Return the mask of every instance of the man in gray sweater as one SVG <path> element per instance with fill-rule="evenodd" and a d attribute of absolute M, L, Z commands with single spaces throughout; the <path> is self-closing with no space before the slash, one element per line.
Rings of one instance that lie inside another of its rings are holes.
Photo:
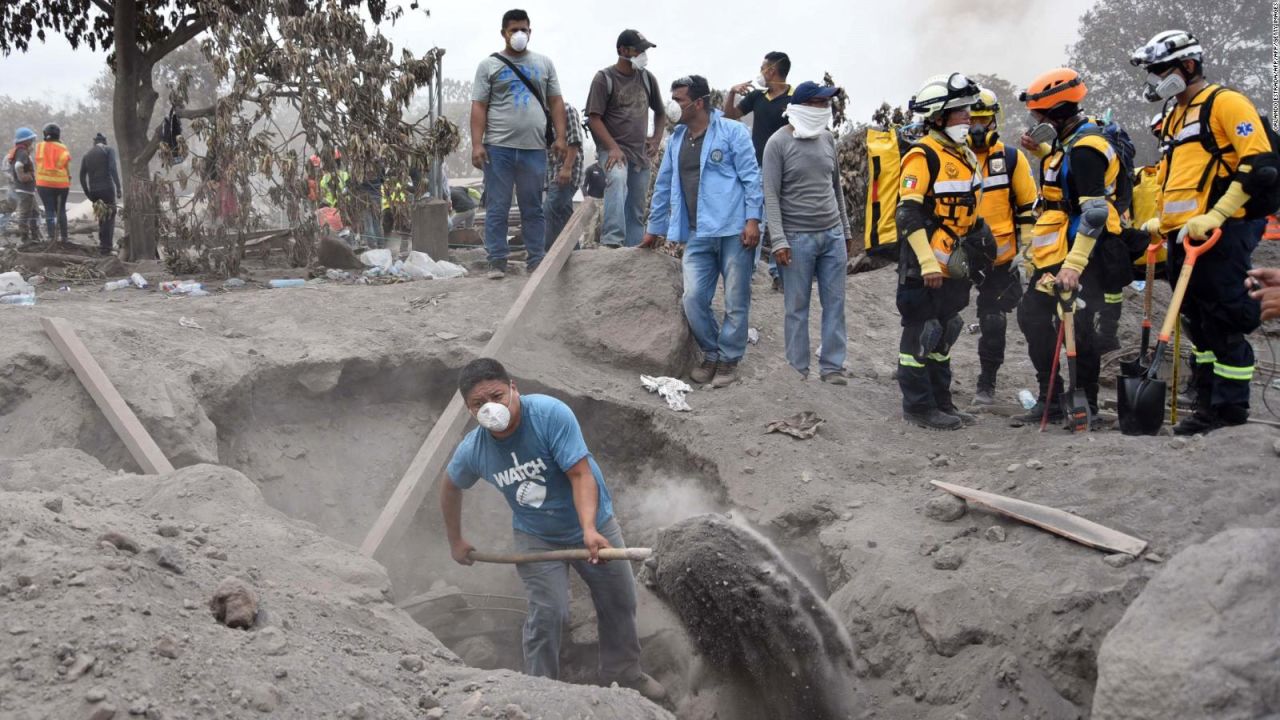
<path fill-rule="evenodd" d="M 766 217 L 773 244 L 773 255 L 783 275 L 785 353 L 789 364 L 807 380 L 811 353 L 809 338 L 809 309 L 812 284 L 816 276 L 822 309 L 819 369 L 822 381 L 836 385 L 847 385 L 844 367 L 847 341 L 844 308 L 846 265 L 852 236 L 842 193 L 834 138 L 828 127 L 831 117 L 830 102 L 840 89 L 805 81 L 795 89 L 786 112 L 789 123 L 770 138 L 764 150 L 763 175 Z"/>

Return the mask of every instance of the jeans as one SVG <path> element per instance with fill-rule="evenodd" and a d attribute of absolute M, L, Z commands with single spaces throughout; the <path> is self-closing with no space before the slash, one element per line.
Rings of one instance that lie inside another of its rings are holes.
<path fill-rule="evenodd" d="M 18 202 L 17 217 L 19 228 L 20 236 L 24 244 L 35 242 L 40 239 L 39 224 L 39 213 L 35 206 L 36 194 L 21 191 L 16 193 Z"/>
<path fill-rule="evenodd" d="M 509 252 L 507 237 L 509 212 L 514 192 L 521 214 L 522 235 L 527 253 L 527 267 L 531 271 L 540 263 L 545 254 L 545 221 L 543 211 L 542 193 L 546 178 L 546 150 L 528 150 L 485 145 L 489 160 L 484 175 L 486 210 L 484 241 L 490 266 L 505 269 Z"/>
<path fill-rule="evenodd" d="M 720 237 L 693 237 L 687 243 L 682 262 L 683 295 L 682 304 L 693 335 L 707 360 L 737 363 L 746 352 L 754 248 L 743 247 L 739 234 Z M 722 327 L 717 321 L 712 306 L 717 283 L 723 278 L 725 291 L 725 316 Z"/>
<path fill-rule="evenodd" d="M 763 257 L 767 264 L 768 272 L 771 278 L 780 278 L 781 272 L 771 251 L 772 245 L 767 223 L 762 222 L 761 225 L 762 232 L 761 241 L 757 246 L 753 264 L 757 265 Z"/>
<path fill-rule="evenodd" d="M 809 312 L 813 280 L 817 279 L 819 300 L 822 306 L 819 370 L 822 375 L 842 370 L 845 362 L 847 341 L 844 307 L 847 254 L 842 227 L 838 226 L 824 231 L 809 233 L 792 233 L 788 235 L 791 253 L 790 264 L 778 267 L 783 276 L 785 354 L 789 364 L 804 376 L 808 374 L 810 361 Z"/>
<path fill-rule="evenodd" d="M 86 193 L 88 200 L 96 202 L 101 200 L 107 207 L 107 212 L 99 222 L 99 247 L 104 254 L 111 252 L 114 248 L 114 240 L 113 235 L 117 210 L 115 204 L 116 198 L 113 190 L 93 191 Z"/>
<path fill-rule="evenodd" d="M 646 227 L 642 224 L 651 170 L 647 166 L 637 167 L 632 161 L 614 165 L 606 174 L 606 180 L 600 241 L 602 245 L 632 247 L 639 246 Z"/>
<path fill-rule="evenodd" d="M 577 189 L 573 184 L 563 185 L 553 182 L 547 187 L 543 212 L 545 217 L 547 242 L 545 244 L 548 249 L 553 245 L 571 216 L 573 212 L 573 197 Z"/>
<path fill-rule="evenodd" d="M 68 230 L 66 206 L 70 188 L 59 188 L 37 187 L 37 191 L 45 209 L 46 226 L 49 242 L 55 242 L 55 221 L 61 239 L 64 243 L 68 241 Z"/>
<path fill-rule="evenodd" d="M 528 595 L 528 613 L 523 632 L 524 672 L 529 675 L 558 679 L 561 636 L 569 616 L 569 566 L 573 568 L 588 586 L 597 615 L 600 680 L 606 683 L 632 681 L 640 676 L 640 646 L 636 624 L 636 590 L 633 572 L 629 561 L 614 561 L 594 566 L 586 561 L 521 563 L 516 567 Z M 514 530 L 514 546 L 517 552 L 536 552 L 563 549 L 526 533 Z M 611 518 L 598 529 L 614 547 L 625 547 L 619 525 L 615 518 Z"/>

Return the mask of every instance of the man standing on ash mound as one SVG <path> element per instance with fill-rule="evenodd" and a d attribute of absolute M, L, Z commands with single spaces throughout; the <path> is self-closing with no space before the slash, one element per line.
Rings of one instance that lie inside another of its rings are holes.
<path fill-rule="evenodd" d="M 528 614 L 523 633 L 524 670 L 527 674 L 558 679 L 560 641 L 569 613 L 569 566 L 573 567 L 589 587 L 598 620 L 600 681 L 632 688 L 656 703 L 667 696 L 662 685 L 642 671 L 636 620 L 636 594 L 633 570 L 627 561 L 606 562 L 596 557 L 600 549 L 625 546 L 601 470 L 586 445 L 577 418 L 564 402 L 546 395 L 521 395 L 504 367 L 496 360 L 481 357 L 461 369 L 458 386 L 468 409 L 480 424 L 459 443 L 447 468 L 448 481 L 441 483 L 440 501 L 453 560 L 471 566 L 474 547 L 463 538 L 461 516 L 463 492 L 482 478 L 500 490 L 513 511 L 513 533 L 516 552 L 524 553 L 586 547 L 591 553 L 591 560 L 524 563 L 516 567 L 528 595 Z"/>

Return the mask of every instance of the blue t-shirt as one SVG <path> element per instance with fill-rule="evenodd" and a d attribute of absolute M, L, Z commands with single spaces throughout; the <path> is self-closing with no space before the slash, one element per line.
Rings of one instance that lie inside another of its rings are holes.
<path fill-rule="evenodd" d="M 549 396 L 535 394 L 520 396 L 521 414 L 520 425 L 511 437 L 500 440 L 480 426 L 467 434 L 456 449 L 447 469 L 448 479 L 461 489 L 469 489 L 482 477 L 500 490 L 513 510 L 513 528 L 553 544 L 576 545 L 582 542 L 583 534 L 573 500 L 571 483 L 565 471 L 586 457 L 596 481 L 599 498 L 596 524 L 598 529 L 613 516 L 611 498 L 598 465 L 586 446 L 579 424 L 571 409 L 564 402 Z"/>

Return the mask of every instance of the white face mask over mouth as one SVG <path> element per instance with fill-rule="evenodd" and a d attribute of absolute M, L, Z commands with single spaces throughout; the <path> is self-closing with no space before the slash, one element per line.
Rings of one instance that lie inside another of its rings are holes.
<path fill-rule="evenodd" d="M 817 137 L 822 131 L 827 129 L 832 116 L 830 108 L 802 105 L 789 105 L 784 113 L 792 126 L 794 138 L 807 139 Z"/>
<path fill-rule="evenodd" d="M 505 404 L 494 402 L 485 402 L 477 413 L 476 418 L 479 425 L 490 432 L 499 433 L 506 431 L 510 426 L 512 415 L 510 408 Z M 514 389 L 509 385 L 509 392 Z"/>
<path fill-rule="evenodd" d="M 954 142 L 959 145 L 965 144 L 967 137 L 969 133 L 970 125 L 965 124 L 954 125 L 944 128 L 944 133 Z"/>
<path fill-rule="evenodd" d="M 529 33 L 522 31 L 517 31 L 512 36 L 510 40 L 511 48 L 517 52 L 523 52 L 527 48 L 529 41 Z"/>
<path fill-rule="evenodd" d="M 637 70 L 644 70 L 648 63 L 647 50 L 631 58 L 623 58 L 629 60 L 633 68 Z"/>

